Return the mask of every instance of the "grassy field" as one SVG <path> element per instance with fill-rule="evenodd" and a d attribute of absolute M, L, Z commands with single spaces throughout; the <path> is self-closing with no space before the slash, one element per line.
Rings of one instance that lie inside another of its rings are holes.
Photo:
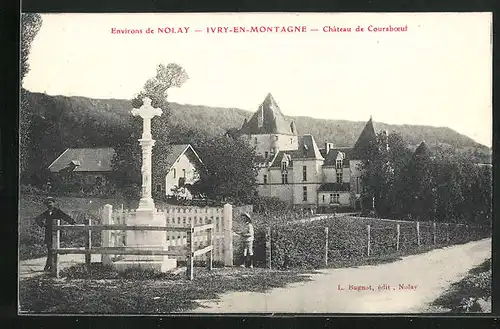
<path fill-rule="evenodd" d="M 193 281 L 186 280 L 184 274 L 163 274 L 159 273 L 131 271 L 123 274 L 119 274 L 99 264 L 92 264 L 91 273 L 84 272 L 83 266 L 75 266 L 61 272 L 62 279 L 56 279 L 45 277 L 32 278 L 21 281 L 19 298 L 20 302 L 20 309 L 21 313 L 108 314 L 157 314 L 179 312 L 187 312 L 199 306 L 198 300 L 217 299 L 219 294 L 230 291 L 242 291 L 263 292 L 295 282 L 307 281 L 314 272 L 281 271 L 260 269 L 230 268 L 216 268 L 211 271 L 201 268 L 196 268 L 196 274 Z"/>
<path fill-rule="evenodd" d="M 433 306 L 448 310 L 451 313 L 487 313 L 491 312 L 492 280 L 491 258 L 477 267 L 469 271 L 468 275 L 460 281 L 452 284 L 449 290 L 443 295 L 433 302 Z"/>

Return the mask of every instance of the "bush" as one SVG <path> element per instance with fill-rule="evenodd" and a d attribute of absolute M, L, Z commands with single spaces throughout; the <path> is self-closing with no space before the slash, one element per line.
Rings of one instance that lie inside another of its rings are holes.
<path fill-rule="evenodd" d="M 434 246 L 434 231 L 432 222 L 420 222 L 420 249 L 417 242 L 416 222 L 412 223 L 361 218 L 332 217 L 327 219 L 311 222 L 272 226 L 271 242 L 272 262 L 273 268 L 291 268 L 295 267 L 308 268 L 316 268 L 324 266 L 325 248 L 325 227 L 329 228 L 328 243 L 328 253 L 329 263 L 363 260 L 367 258 L 367 225 L 371 225 L 370 234 L 370 257 L 374 257 L 395 254 L 410 254 L 420 250 L 426 250 Z M 488 237 L 490 229 L 482 227 L 468 227 L 449 224 L 449 244 L 460 244 Z M 436 248 L 446 244 L 446 224 L 436 224 Z M 397 230 L 396 225 L 400 224 L 399 252 L 397 248 Z M 264 249 L 262 253 L 265 260 L 265 240 L 258 246 Z"/>
<path fill-rule="evenodd" d="M 47 252 L 46 246 L 44 242 L 45 233 L 43 228 L 39 227 L 35 222 L 34 218 L 26 218 L 21 221 L 19 229 L 19 256 L 21 260 L 43 257 L 45 257 Z M 62 230 L 60 236 L 60 244 L 61 248 L 77 247 L 81 247 L 85 246 L 87 232 L 83 230 Z M 100 217 L 95 214 L 84 212 L 70 212 L 69 215 L 79 224 L 84 224 L 88 223 L 88 217 L 92 218 L 93 223 L 97 224 L 101 223 Z M 92 246 L 99 247 L 101 242 L 101 232 L 92 232 Z M 62 224 L 66 224 L 64 221 Z"/>

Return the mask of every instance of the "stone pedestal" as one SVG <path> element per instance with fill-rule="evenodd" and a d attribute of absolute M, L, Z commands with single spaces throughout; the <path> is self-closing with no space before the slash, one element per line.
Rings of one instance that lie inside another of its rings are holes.
<path fill-rule="evenodd" d="M 161 255 L 157 256 L 145 255 L 128 255 L 122 260 L 114 263 L 114 267 L 119 271 L 123 271 L 130 268 L 138 268 L 144 270 L 146 269 L 165 272 L 177 267 L 177 260 Z M 139 250 L 164 250 L 166 235 L 165 231 L 128 231 L 126 237 L 126 243 L 127 247 Z M 126 225 L 135 226 L 166 226 L 166 220 L 161 216 L 156 216 L 156 212 L 152 210 L 137 209 L 135 218 L 130 218 Z"/>

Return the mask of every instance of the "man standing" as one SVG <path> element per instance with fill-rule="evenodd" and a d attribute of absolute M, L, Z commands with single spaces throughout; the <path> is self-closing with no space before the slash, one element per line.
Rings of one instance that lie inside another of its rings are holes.
<path fill-rule="evenodd" d="M 44 271 L 50 271 L 52 267 L 53 258 L 52 252 L 53 234 L 52 229 L 54 221 L 60 219 L 65 221 L 70 224 L 75 224 L 76 222 L 68 215 L 59 209 L 55 207 L 55 201 L 53 197 L 48 197 L 45 201 L 46 207 L 47 205 L 47 210 L 38 216 L 35 221 L 39 226 L 45 228 L 45 237 L 44 242 L 47 248 L 47 259 Z"/>
<path fill-rule="evenodd" d="M 253 268 L 253 250 L 254 234 L 254 230 L 250 216 L 247 212 L 241 215 L 245 222 L 245 230 L 241 234 L 244 240 L 243 261 L 240 267 L 245 267 L 245 263 L 248 267 Z"/>

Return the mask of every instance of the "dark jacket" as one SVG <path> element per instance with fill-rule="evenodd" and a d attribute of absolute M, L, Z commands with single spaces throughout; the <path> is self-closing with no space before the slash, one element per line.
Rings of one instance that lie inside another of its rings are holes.
<path fill-rule="evenodd" d="M 75 224 L 76 222 L 68 215 L 59 209 L 58 208 L 54 208 L 51 213 L 47 210 L 38 216 L 35 220 L 37 224 L 45 229 L 45 238 L 44 242 L 51 247 L 52 244 L 52 227 L 56 220 L 62 220 L 70 224 Z"/>

